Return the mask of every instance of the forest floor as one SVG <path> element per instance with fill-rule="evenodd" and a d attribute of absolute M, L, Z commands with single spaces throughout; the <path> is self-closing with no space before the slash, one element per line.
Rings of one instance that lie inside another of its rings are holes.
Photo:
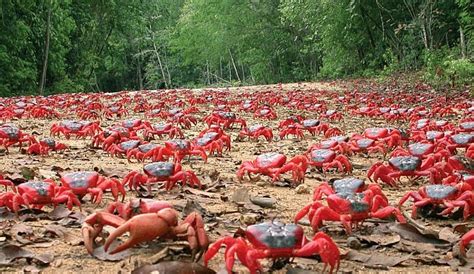
<path fill-rule="evenodd" d="M 154 199 L 170 201 L 182 215 L 197 209 L 204 217 L 207 232 L 212 242 L 221 237 L 234 234 L 239 227 L 245 227 L 245 223 L 278 220 L 291 223 L 296 212 L 311 201 L 313 188 L 332 178 L 342 178 L 341 174 L 330 173 L 324 174 L 314 170 L 308 172 L 303 186 L 293 187 L 288 182 L 289 177 L 284 175 L 285 180 L 272 185 L 271 178 L 256 175 L 251 182 L 246 175 L 243 182 L 237 181 L 236 172 L 242 161 L 252 160 L 262 152 L 277 151 L 292 156 L 304 153 L 310 145 L 322 140 L 321 136 L 311 136 L 305 132 L 305 140 L 288 139 L 270 142 L 264 141 L 236 141 L 239 128 L 228 132 L 232 137 L 232 149 L 221 157 L 211 156 L 206 165 L 198 158 L 183 162 L 183 169 L 193 169 L 206 187 L 202 190 L 177 187 L 168 193 L 155 186 Z M 54 210 L 47 207 L 41 212 L 23 210 L 18 219 L 12 213 L 2 212 L 0 237 L 0 272 L 49 272 L 127 273 L 141 265 L 173 260 L 190 261 L 190 252 L 184 242 L 156 241 L 135 247 L 118 256 L 119 261 L 108 261 L 109 257 L 96 258 L 88 254 L 83 244 L 80 229 L 84 217 L 96 211 L 112 200 L 108 193 L 99 208 L 86 201 L 81 212 L 77 209 L 71 212 L 61 207 Z M 463 268 L 455 255 L 457 242 L 460 236 L 473 225 L 460 219 L 452 220 L 418 218 L 409 220 L 408 225 L 401 225 L 391 220 L 368 220 L 352 233 L 350 242 L 340 223 L 326 222 L 321 230 L 329 234 L 339 246 L 342 256 L 339 273 L 383 271 L 396 272 L 443 272 L 468 271 L 470 264 Z M 53 153 L 44 157 L 27 155 L 12 147 L 10 154 L 0 153 L 0 172 L 17 181 L 23 178 L 52 178 L 57 181 L 61 173 L 94 170 L 106 176 L 116 176 L 122 179 L 129 171 L 142 169 L 143 163 L 128 163 L 126 159 L 113 158 L 103 150 L 90 148 L 90 140 L 60 140 L 71 148 L 61 153 Z M 297 258 L 292 261 L 273 265 L 268 259 L 261 262 L 265 269 L 274 273 L 302 273 L 321 272 L 323 265 L 316 256 L 311 258 Z M 348 135 L 361 132 L 369 127 L 393 126 L 380 119 L 363 118 L 346 113 L 342 121 L 330 123 L 340 128 Z M 41 136 L 48 136 L 50 127 L 57 120 L 23 120 L 12 121 L 28 133 L 34 132 Z M 354 167 L 353 176 L 365 179 L 369 166 L 382 159 L 382 155 L 361 156 L 349 156 Z M 421 179 L 411 184 L 406 181 L 397 189 L 384 186 L 384 191 L 394 206 L 407 191 L 416 189 L 427 182 Z M 284 84 L 282 90 L 303 89 L 343 89 L 336 84 L 318 83 Z M 312 119 L 312 113 L 304 111 L 294 112 L 282 107 L 277 107 L 278 120 L 265 122 L 276 131 L 279 121 L 293 114 L 300 114 Z M 224 273 L 224 248 L 213 258 L 208 266 L 217 272 Z M 263 208 L 249 201 L 248 197 L 271 197 L 276 201 L 272 208 Z M 184 131 L 187 139 L 192 139 L 207 126 L 202 121 L 192 129 Z M 305 218 L 301 224 L 309 238 L 314 234 Z M 257 122 L 250 113 L 238 112 L 251 125 Z M 275 86 L 240 87 L 239 90 L 264 90 Z M 105 128 L 123 119 L 103 120 L 101 126 Z M 239 273 L 246 273 L 245 268 L 237 262 L 234 270 Z M 128 191 L 126 200 L 138 196 L 134 191 Z M 411 208 L 409 202 L 405 208 L 405 216 L 410 216 Z M 144 118 L 141 114 L 136 115 L 132 113 L 125 118 Z M 14 255 L 33 259 L 10 260 Z M 154 143 L 162 144 L 165 140 L 155 140 Z"/>

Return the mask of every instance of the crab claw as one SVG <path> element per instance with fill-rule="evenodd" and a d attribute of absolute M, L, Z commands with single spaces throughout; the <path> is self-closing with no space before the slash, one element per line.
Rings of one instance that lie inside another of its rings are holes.
<path fill-rule="evenodd" d="M 110 254 L 115 254 L 140 243 L 150 241 L 161 236 L 165 235 L 170 232 L 171 228 L 177 225 L 178 219 L 177 213 L 174 209 L 166 208 L 156 213 L 148 213 L 135 216 L 121 225 L 114 231 L 110 235 L 107 239 L 104 245 L 104 250 L 107 252 L 110 246 L 114 240 L 126 232 L 130 233 L 129 239 L 110 252 Z"/>
<path fill-rule="evenodd" d="M 464 257 L 466 257 L 466 247 L 473 239 L 474 241 L 474 229 L 472 229 L 464 235 L 462 237 L 459 243 L 459 247 L 461 255 Z"/>
<path fill-rule="evenodd" d="M 108 225 L 115 227 L 118 227 L 126 221 L 118 216 L 105 212 L 97 212 L 87 217 L 84 221 L 81 231 L 84 240 L 84 244 L 88 252 L 88 253 L 92 255 L 94 249 L 94 245 L 95 239 L 102 230 L 103 226 Z"/>

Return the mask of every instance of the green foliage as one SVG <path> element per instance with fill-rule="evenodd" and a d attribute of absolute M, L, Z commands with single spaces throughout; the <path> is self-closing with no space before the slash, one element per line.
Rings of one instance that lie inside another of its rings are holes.
<path fill-rule="evenodd" d="M 48 10 L 51 10 L 50 39 L 45 86 L 45 93 L 88 91 L 110 91 L 145 88 L 149 89 L 184 86 L 192 87 L 206 85 L 214 86 L 303 81 L 320 78 L 387 75 L 401 71 L 423 70 L 424 78 L 437 86 L 472 84 L 472 66 L 474 42 L 474 17 L 472 1 L 467 0 L 445 1 L 415 0 L 396 1 L 388 0 L 182 0 L 85 0 L 81 1 L 63 0 L 46 0 L 28 1 L 0 0 L 0 96 L 38 93 L 45 61 Z"/>

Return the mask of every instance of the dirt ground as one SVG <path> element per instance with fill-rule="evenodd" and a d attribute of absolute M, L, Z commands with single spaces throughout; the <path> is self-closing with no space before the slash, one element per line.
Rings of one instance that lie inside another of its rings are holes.
<path fill-rule="evenodd" d="M 245 228 L 245 223 L 268 221 L 275 219 L 291 223 L 296 212 L 311 201 L 313 189 L 322 182 L 344 176 L 336 173 L 323 174 L 315 170 L 308 171 L 304 185 L 296 188 L 288 183 L 289 176 L 285 175 L 283 181 L 272 184 L 271 179 L 262 176 L 238 182 L 236 172 L 242 161 L 252 160 L 261 153 L 273 151 L 283 153 L 290 157 L 304 153 L 309 146 L 321 140 L 321 136 L 312 137 L 307 132 L 303 141 L 292 138 L 268 142 L 261 139 L 257 141 L 236 141 L 239 129 L 227 130 L 232 137 L 232 150 L 221 157 L 210 156 L 207 165 L 197 158 L 183 161 L 183 168 L 194 170 L 206 187 L 202 190 L 178 187 L 169 192 L 159 189 L 157 184 L 154 190 L 154 199 L 170 201 L 181 212 L 200 211 L 206 223 L 206 230 L 212 242 L 225 235 L 232 235 L 240 227 Z M 72 213 L 64 210 L 45 208 L 43 212 L 23 211 L 19 219 L 4 211 L 1 223 L 0 245 L 3 249 L 0 255 L 0 261 L 9 255 L 6 247 L 13 245 L 43 258 L 39 260 L 20 259 L 5 263 L 0 268 L 1 272 L 59 272 L 64 273 L 84 271 L 88 273 L 126 273 L 141 265 L 173 260 L 190 261 L 190 253 L 184 242 L 156 241 L 132 248 L 123 260 L 115 261 L 101 260 L 88 254 L 81 240 L 80 229 L 83 218 L 104 206 L 112 199 L 110 194 L 105 194 L 101 207 L 96 207 L 86 199 L 81 212 L 76 209 Z M 346 235 L 340 223 L 326 222 L 322 230 L 332 236 L 339 246 L 343 257 L 339 271 L 343 273 L 372 272 L 442 272 L 469 271 L 469 264 L 463 268 L 455 255 L 457 239 L 472 226 L 472 222 L 463 223 L 462 219 L 448 220 L 418 218 L 409 222 L 408 226 L 400 226 L 392 220 L 368 220 L 350 236 Z M 62 136 L 59 140 L 71 148 L 61 153 L 52 152 L 49 156 L 30 156 L 12 148 L 10 154 L 2 153 L 0 157 L 0 172 L 8 177 L 17 178 L 32 176 L 57 180 L 59 175 L 66 172 L 95 170 L 107 176 L 116 176 L 123 178 L 129 171 L 142 169 L 143 163 L 128 163 L 126 159 L 113 158 L 103 150 L 90 148 L 90 140 L 66 140 Z M 321 272 L 323 265 L 317 256 L 276 263 L 266 260 L 262 262 L 266 271 L 277 273 L 302 273 Z M 353 133 L 361 133 L 367 127 L 393 126 L 380 119 L 361 118 L 347 113 L 341 121 L 330 123 L 343 130 L 348 137 Z M 60 120 L 39 120 L 26 119 L 13 121 L 28 133 L 34 132 L 40 136 L 48 136 L 51 124 Z M 367 170 L 374 162 L 382 160 L 382 155 L 358 156 L 349 157 L 354 167 L 353 176 L 365 179 Z M 406 182 L 398 189 L 382 187 L 394 206 L 407 191 L 416 189 L 427 181 L 421 179 L 411 184 Z M 317 118 L 311 112 L 302 111 L 297 113 L 277 106 L 278 120 L 263 122 L 272 127 L 276 136 L 278 122 L 293 114 L 300 114 L 308 118 Z M 252 197 L 271 197 L 276 201 L 272 208 L 263 208 L 248 202 L 234 203 L 235 199 L 246 201 L 246 192 Z M 284 90 L 303 89 L 342 89 L 336 85 L 321 83 L 283 85 Z M 224 247 L 209 264 L 210 269 L 224 273 Z M 196 127 L 184 131 L 187 140 L 193 138 L 207 126 L 200 121 Z M 251 113 L 238 112 L 235 108 L 236 113 L 247 120 L 248 125 L 264 121 L 253 119 Z M 305 218 L 301 223 L 308 237 L 314 235 Z M 212 106 L 199 105 L 202 112 L 195 116 L 202 117 L 211 110 Z M 262 90 L 276 86 L 239 87 L 240 90 Z M 105 128 L 123 119 L 103 120 L 101 126 Z M 241 273 L 247 272 L 237 261 L 234 271 Z M 142 114 L 131 113 L 126 118 L 144 118 Z M 128 191 L 126 200 L 138 196 L 134 191 Z M 409 202 L 405 208 L 408 217 L 410 209 Z M 153 143 L 163 144 L 164 140 L 154 140 Z M 149 119 L 155 123 L 161 119 Z"/>

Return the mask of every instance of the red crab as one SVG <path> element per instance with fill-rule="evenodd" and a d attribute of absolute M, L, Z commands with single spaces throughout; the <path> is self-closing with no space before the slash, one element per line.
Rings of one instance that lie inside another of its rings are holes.
<path fill-rule="evenodd" d="M 66 139 L 69 139 L 71 135 L 75 135 L 77 137 L 93 136 L 101 130 L 98 122 L 80 121 L 66 120 L 62 121 L 58 124 L 55 123 L 51 126 L 50 133 L 53 136 L 57 136 L 61 133 L 65 135 Z"/>
<path fill-rule="evenodd" d="M 285 224 L 274 220 L 273 222 L 261 223 L 249 226 L 246 230 L 240 232 L 241 236 L 236 238 L 228 236 L 219 239 L 211 245 L 204 257 L 204 264 L 207 265 L 210 260 L 215 256 L 222 245 L 226 245 L 225 258 L 226 266 L 228 273 L 233 273 L 232 269 L 233 267 L 236 255 L 240 262 L 249 269 L 251 274 L 263 272 L 262 268 L 259 262 L 260 259 L 269 258 L 275 259 L 282 258 L 307 257 L 318 254 L 325 265 L 323 271 L 323 273 L 329 264 L 331 274 L 334 270 L 338 271 L 340 259 L 340 253 L 337 245 L 328 235 L 322 232 L 316 233 L 314 237 L 310 240 L 305 237 L 303 229 L 299 225 L 293 224 Z"/>
<path fill-rule="evenodd" d="M 18 143 L 21 149 L 23 143 L 29 141 L 29 135 L 23 133 L 19 128 L 12 124 L 2 124 L 4 125 L 0 125 L 0 142 L 5 148 L 8 153 L 8 148 L 13 145 Z"/>
<path fill-rule="evenodd" d="M 460 134 L 456 134 L 448 136 L 447 136 L 442 140 L 439 141 L 439 145 L 449 150 L 452 154 L 456 154 L 456 149 L 461 148 L 465 148 L 467 149 L 470 145 L 474 143 L 474 134 L 470 133 L 458 133 Z"/>
<path fill-rule="evenodd" d="M 305 172 L 307 168 L 307 159 L 303 156 L 297 156 L 288 161 L 286 156 L 282 154 L 273 152 L 270 152 L 259 155 L 255 160 L 251 161 L 247 161 L 243 162 L 237 172 L 237 177 L 241 181 L 246 171 L 251 180 L 250 173 L 259 174 L 272 177 L 274 181 L 279 179 L 280 174 L 292 171 L 292 179 L 295 184 L 304 181 Z"/>
<path fill-rule="evenodd" d="M 393 187 L 397 187 L 396 181 L 402 176 L 413 177 L 426 176 L 430 176 L 431 183 L 435 183 L 435 177 L 436 171 L 433 167 L 433 161 L 429 159 L 425 161 L 423 161 L 419 158 L 415 156 L 397 156 L 389 158 L 389 165 L 385 165 L 381 162 L 377 162 L 369 169 L 367 174 L 368 178 L 376 182 L 380 179 L 385 183 Z"/>
<path fill-rule="evenodd" d="M 322 113 L 321 117 L 324 118 L 334 121 L 340 121 L 343 117 L 341 113 L 336 111 L 337 110 L 327 110 L 323 115 Z"/>
<path fill-rule="evenodd" d="M 181 139 L 174 139 L 165 142 L 165 147 L 158 147 L 147 152 L 144 157 L 147 158 L 151 157 L 154 161 L 156 160 L 161 161 L 165 159 L 170 156 L 173 156 L 175 162 L 180 163 L 185 156 L 199 155 L 207 164 L 207 155 L 205 150 L 192 144 L 190 141 Z"/>
<path fill-rule="evenodd" d="M 105 209 L 94 213 L 88 216 L 85 221 L 81 230 L 83 237 L 85 246 L 89 254 L 93 254 L 94 247 L 96 244 L 95 240 L 100 233 L 102 232 L 103 226 L 116 224 L 128 220 L 137 215 L 148 213 L 155 213 L 165 208 L 173 208 L 172 204 L 165 201 L 162 201 L 150 199 L 133 199 L 126 203 L 118 202 L 110 202 Z"/>
<path fill-rule="evenodd" d="M 213 155 L 217 151 L 217 155 L 221 156 L 224 146 L 228 152 L 231 148 L 230 137 L 224 133 L 214 132 L 207 132 L 193 141 L 193 146 L 209 151 L 209 155 Z"/>
<path fill-rule="evenodd" d="M 160 139 L 163 135 L 168 135 L 169 139 L 173 139 L 176 137 L 180 138 L 184 138 L 184 135 L 180 128 L 177 127 L 169 123 L 159 123 L 151 125 L 151 127 L 146 127 L 143 134 L 145 140 L 149 140 L 153 139 L 156 134 Z"/>
<path fill-rule="evenodd" d="M 154 163 L 146 164 L 143 168 L 144 174 L 137 171 L 132 171 L 123 179 L 122 184 L 124 185 L 128 184 L 130 188 L 138 191 L 139 186 L 146 185 L 149 194 L 151 194 L 151 184 L 157 182 L 165 182 L 165 190 L 171 190 L 177 182 L 181 182 L 182 185 L 189 184 L 192 188 L 196 185 L 200 188 L 202 187 L 201 183 L 193 171 L 182 171 L 182 167 L 179 163 L 165 162 L 152 162 Z"/>
<path fill-rule="evenodd" d="M 319 168 L 324 172 L 331 168 L 337 168 L 338 171 L 345 173 L 352 173 L 352 166 L 349 160 L 346 156 L 342 154 L 338 155 L 333 151 L 329 149 L 315 149 L 310 152 L 308 156 L 309 161 L 308 162 L 309 165 Z"/>
<path fill-rule="evenodd" d="M 407 150 L 400 147 L 396 148 L 391 154 L 392 157 L 399 156 L 414 156 L 418 157 L 422 159 L 433 159 L 430 161 L 435 161 L 435 162 L 439 161 L 443 159 L 447 160 L 451 156 L 450 152 L 446 150 L 436 146 L 435 145 L 425 141 L 425 142 L 414 143 L 409 145 Z"/>
<path fill-rule="evenodd" d="M 460 123 L 458 129 L 457 127 L 456 132 L 470 132 L 468 133 L 474 132 L 474 121 L 465 121 Z"/>
<path fill-rule="evenodd" d="M 273 120 L 277 118 L 276 112 L 271 108 L 268 106 L 263 106 L 255 111 L 254 114 L 254 118 L 262 118 L 270 120 Z"/>
<path fill-rule="evenodd" d="M 364 135 L 359 135 L 355 134 L 352 138 L 367 138 L 379 141 L 385 143 L 388 147 L 389 148 L 395 147 L 401 144 L 402 138 L 400 130 L 385 128 L 368 128 L 364 131 Z"/>
<path fill-rule="evenodd" d="M 111 154 L 111 155 L 116 157 L 122 155 L 127 155 L 128 152 L 142 144 L 145 144 L 141 142 L 143 141 L 137 140 L 127 140 L 129 141 L 125 141 L 118 144 L 113 144 L 106 148 L 106 151 Z"/>
<path fill-rule="evenodd" d="M 379 152 L 384 155 L 387 153 L 387 149 L 385 145 L 384 144 L 372 139 L 366 138 L 356 138 L 351 140 L 350 145 L 350 150 L 354 153 L 368 153 Z"/>
<path fill-rule="evenodd" d="M 144 121 L 140 119 L 129 119 L 121 122 L 120 126 L 121 126 L 129 130 L 130 131 L 134 131 L 134 132 L 147 128 L 151 128 L 151 124 L 147 121 Z"/>
<path fill-rule="evenodd" d="M 306 153 L 309 153 L 314 150 L 319 149 L 329 149 L 339 153 L 344 154 L 350 155 L 352 154 L 352 150 L 350 148 L 349 144 L 346 142 L 339 142 L 333 139 L 327 139 L 329 140 L 324 140 L 318 143 L 314 144 L 307 149 Z"/>
<path fill-rule="evenodd" d="M 273 137 L 273 133 L 271 129 L 262 125 L 258 124 L 248 127 L 246 127 L 242 130 L 240 132 L 237 138 L 240 140 L 241 139 L 245 136 L 247 136 L 251 139 L 256 140 L 261 136 L 263 136 L 268 142 L 272 141 Z"/>
<path fill-rule="evenodd" d="M 30 115 L 34 118 L 50 118 L 48 119 L 55 118 L 59 118 L 60 116 L 59 112 L 50 107 L 44 106 L 34 106 L 30 111 Z"/>
<path fill-rule="evenodd" d="M 235 124 L 240 124 L 241 128 L 245 128 L 247 124 L 245 120 L 241 118 L 238 118 L 235 113 L 231 112 L 221 111 L 217 111 L 212 113 L 204 119 L 204 120 L 209 127 L 212 125 L 221 125 L 225 129 L 232 128 L 234 123 Z"/>
<path fill-rule="evenodd" d="M 58 142 L 51 138 L 44 138 L 39 141 L 35 139 L 37 138 L 32 137 L 28 140 L 30 141 L 30 145 L 28 148 L 27 152 L 28 154 L 47 155 L 51 149 L 53 151 L 58 151 L 63 150 L 69 148 L 65 144 Z"/>
<path fill-rule="evenodd" d="M 121 127 L 112 127 L 101 132 L 95 135 L 92 140 L 92 147 L 99 147 L 102 143 L 102 149 L 106 150 L 113 144 L 130 140 L 137 140 L 141 139 L 136 135 L 136 132 L 132 131 L 128 131 L 128 129 Z"/>
<path fill-rule="evenodd" d="M 118 200 L 120 193 L 122 196 L 122 202 L 125 197 L 126 193 L 124 188 L 120 181 L 116 179 L 103 177 L 96 172 L 90 172 L 80 171 L 78 172 L 66 173 L 60 178 L 62 186 L 66 189 L 70 190 L 77 196 L 81 199 L 86 195 L 89 194 L 91 195 L 91 201 L 98 204 L 102 201 L 103 192 L 110 189 L 116 202 Z"/>
<path fill-rule="evenodd" d="M 289 135 L 293 135 L 297 137 L 299 139 L 304 139 L 303 127 L 299 124 L 291 124 L 283 128 L 279 134 L 280 139 L 285 139 L 283 138 Z"/>
<path fill-rule="evenodd" d="M 412 217 L 416 219 L 417 213 L 417 209 L 423 207 L 430 205 L 435 206 L 439 206 L 442 210 L 438 215 L 445 216 L 449 214 L 458 207 L 463 208 L 463 216 L 466 221 L 474 212 L 473 205 L 474 207 L 474 196 L 472 192 L 472 188 L 470 185 L 461 183 L 456 185 L 441 185 L 439 184 L 422 186 L 418 191 L 410 191 L 403 196 L 399 203 L 400 208 L 409 198 L 413 198 Z"/>
<path fill-rule="evenodd" d="M 110 119 L 114 118 L 114 116 L 119 118 L 123 116 L 127 116 L 128 114 L 128 110 L 124 108 L 122 104 L 117 104 L 119 105 L 112 106 L 105 108 L 104 107 L 103 113 L 106 118 Z"/>
<path fill-rule="evenodd" d="M 379 197 L 383 198 L 387 203 L 382 205 L 384 206 L 388 205 L 388 200 L 382 190 L 378 184 L 365 184 L 364 180 L 353 177 L 345 177 L 345 178 L 333 180 L 332 184 L 324 182 L 317 187 L 314 192 L 313 197 L 313 201 L 320 201 L 323 195 L 328 196 L 332 194 L 343 193 L 358 193 L 362 192 L 366 190 L 370 190 Z"/>
<path fill-rule="evenodd" d="M 300 115 L 293 115 L 284 120 L 279 122 L 278 128 L 284 128 L 290 126 L 288 125 L 301 124 L 304 119 L 305 118 Z"/>
<path fill-rule="evenodd" d="M 144 213 L 136 215 L 127 220 L 107 212 L 97 212 L 90 215 L 85 219 L 81 230 L 86 248 L 90 254 L 92 254 L 96 237 L 101 233 L 104 226 L 108 225 L 116 228 L 107 238 L 104 245 L 104 250 L 107 252 L 112 242 L 126 232 L 130 233 L 129 239 L 108 253 L 113 254 L 117 253 L 141 243 L 151 241 L 157 238 L 173 239 L 186 237 L 192 251 L 192 260 L 198 254 L 197 260 L 207 248 L 209 242 L 204 228 L 204 224 L 202 218 L 198 213 L 194 212 L 190 214 L 181 222 L 178 221 L 178 213 L 166 204 L 162 204 L 152 209 L 151 213 Z"/>
<path fill-rule="evenodd" d="M 373 189 L 368 189 L 362 192 L 354 192 L 352 189 L 328 195 L 326 199 L 327 206 L 323 205 L 320 201 L 316 201 L 306 206 L 298 212 L 295 218 L 295 223 L 309 213 L 312 229 L 316 232 L 325 220 L 342 222 L 347 234 L 351 234 L 353 223 L 357 226 L 366 219 L 371 218 L 376 218 L 383 219 L 394 215 L 400 223 L 407 223 L 405 219 L 398 208 L 388 205 L 386 197 L 378 194 L 378 190 L 374 193 Z"/>
<path fill-rule="evenodd" d="M 151 158 L 153 162 L 156 158 L 153 156 L 156 154 L 149 155 L 151 154 L 146 154 L 152 151 L 159 151 L 163 149 L 165 147 L 156 144 L 150 143 L 146 143 L 144 144 L 138 145 L 138 146 L 127 151 L 126 155 L 128 162 L 131 162 L 131 159 L 134 158 L 139 162 L 143 162 L 146 158 L 147 159 Z"/>
<path fill-rule="evenodd" d="M 167 120 L 170 122 L 174 122 L 181 126 L 182 128 L 186 129 L 190 129 L 192 126 L 197 124 L 197 118 L 189 114 L 185 114 L 181 112 L 179 112 L 172 116 Z"/>
<path fill-rule="evenodd" d="M 45 205 L 52 204 L 56 206 L 59 204 L 66 203 L 68 208 L 71 210 L 74 205 L 81 207 L 81 203 L 75 194 L 70 190 L 66 190 L 56 185 L 54 181 L 50 179 L 47 179 L 43 181 L 28 181 L 17 186 L 18 193 L 12 192 L 5 192 L 0 195 L 0 204 L 7 207 L 7 208 L 16 213 L 20 210 L 20 206 L 25 205 L 29 207 L 31 206 L 40 209 Z"/>

